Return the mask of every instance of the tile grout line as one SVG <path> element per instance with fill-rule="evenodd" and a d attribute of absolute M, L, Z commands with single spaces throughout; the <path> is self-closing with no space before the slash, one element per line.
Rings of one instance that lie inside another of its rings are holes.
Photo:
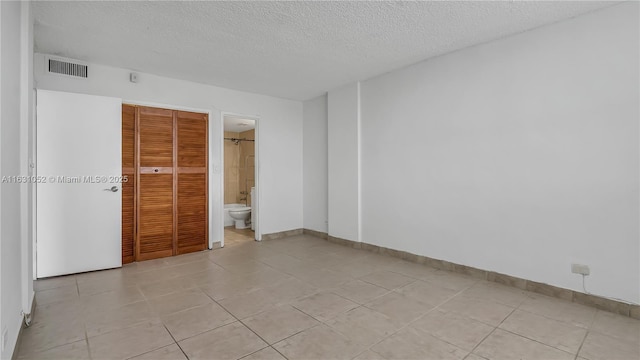
<path fill-rule="evenodd" d="M 507 332 L 511 334 L 531 341 L 549 348 L 563 352 L 570 355 L 575 355 L 570 352 L 542 342 L 538 340 L 534 339 L 531 338 L 521 334 L 516 333 L 512 331 L 502 328 L 499 329 L 505 332 Z"/>
<path fill-rule="evenodd" d="M 80 314 L 82 318 L 82 323 L 84 331 L 85 338 L 85 342 L 87 346 L 88 356 L 89 354 L 89 359 L 93 359 L 93 357 L 90 344 L 87 330 L 86 321 L 84 314 L 84 310 L 82 307 L 82 303 L 80 299 L 79 289 L 78 278 L 74 276 L 75 280 L 78 298 L 79 303 L 80 307 L 81 305 Z"/>
<path fill-rule="evenodd" d="M 535 313 L 529 312 L 519 308 L 525 303 L 526 299 L 519 304 L 517 308 L 502 321 L 498 326 L 498 327 L 504 323 L 511 314 L 517 310 L 529 313 L 538 316 L 570 326 L 586 330 L 585 335 L 580 345 L 575 354 L 571 354 L 570 352 L 548 344 L 544 343 L 543 342 L 515 332 L 502 328 L 499 329 L 509 333 L 529 340 L 547 347 L 561 351 L 571 355 L 575 355 L 573 359 L 577 359 L 578 355 L 587 336 L 590 330 L 591 325 L 595 319 L 595 312 L 590 324 L 586 329 L 566 322 L 555 319 L 549 318 Z"/>
<path fill-rule="evenodd" d="M 560 320 L 556 318 L 554 318 L 548 315 L 535 312 L 525 309 L 518 307 L 517 309 L 520 311 L 525 312 L 529 314 L 545 318 L 546 319 L 562 323 L 562 324 L 574 326 L 580 328 L 584 328 L 582 329 L 588 330 L 590 326 L 588 325 L 585 327 L 579 326 L 572 323 L 568 321 Z"/>
<path fill-rule="evenodd" d="M 206 296 L 210 298 L 212 301 L 218 305 L 228 313 L 247 329 L 253 333 L 266 344 L 268 345 L 267 347 L 272 347 L 273 349 L 286 359 L 287 359 L 286 356 L 285 356 L 276 349 L 271 346 L 271 344 L 263 338 L 252 329 L 248 326 L 240 319 L 235 315 L 228 310 L 228 309 L 211 297 L 208 293 L 204 292 L 203 292 Z M 256 352 L 265 348 L 267 348 L 265 347 L 258 350 Z M 242 356 L 244 357 L 249 355 L 251 354 L 246 354 L 248 355 Z M 212 329 L 213 330 L 208 330 L 210 331 L 214 330 Z"/>
<path fill-rule="evenodd" d="M 236 359 L 239 360 L 246 359 L 246 358 L 255 354 L 261 351 L 271 347 L 272 346 L 268 345 L 264 347 L 251 353 L 242 356 L 242 357 Z"/>
<path fill-rule="evenodd" d="M 587 337 L 591 331 L 591 327 L 592 327 L 594 323 L 598 313 L 601 310 L 596 310 L 594 313 L 592 318 L 586 330 L 585 335 L 576 353 L 576 355 L 574 359 L 577 360 L 580 353 L 585 342 Z"/>
<path fill-rule="evenodd" d="M 486 335 L 482 340 L 477 343 L 469 353 L 469 354 L 473 354 L 474 351 L 488 338 L 499 328 L 499 326 L 517 310 L 517 308 L 514 308 L 499 324 L 495 326 L 493 330 Z"/>
<path fill-rule="evenodd" d="M 581 350 L 585 342 L 590 330 L 588 329 L 587 329 L 580 345 L 577 350 L 575 355 L 574 360 L 577 360 Z"/>
<path fill-rule="evenodd" d="M 160 317 L 160 320 L 163 326 L 169 335 L 170 335 L 174 342 L 174 344 L 176 344 L 185 357 L 185 358 L 189 359 L 189 358 L 184 350 L 180 345 L 179 343 L 171 333 L 162 319 Z M 160 348 L 152 350 L 149 352 L 154 351 L 159 349 L 163 347 L 161 347 Z M 168 345 L 166 346 L 171 346 L 169 345 Z"/>
<path fill-rule="evenodd" d="M 381 343 L 385 340 L 393 336 L 411 325 L 426 316 L 430 313 L 436 310 L 441 306 L 454 298 L 472 286 L 464 288 L 429 310 L 396 330 L 370 346 L 359 354 L 356 357 L 368 350 L 380 355 L 372 348 Z M 461 349 L 461 350 L 465 351 L 467 350 L 462 349 L 456 345 L 450 343 L 438 337 L 431 335 L 435 338 L 446 343 Z M 379 314 L 379 312 L 364 305 L 362 306 Z M 387 315 L 380 313 L 386 317 L 388 317 Z M 393 290 L 389 292 L 394 292 Z M 467 356 L 471 353 L 470 353 L 465 356 Z"/>
<path fill-rule="evenodd" d="M 538 316 L 567 325 L 572 325 L 582 329 L 582 326 L 576 326 L 569 320 L 562 320 L 555 318 L 548 314 L 541 314 L 523 309 L 523 305 L 527 303 L 529 297 L 525 297 L 497 326 L 488 324 L 465 315 L 460 314 L 465 318 L 471 319 L 483 324 L 491 326 L 493 328 L 483 339 L 482 338 L 464 358 L 471 356 L 488 338 L 496 333 L 496 329 L 500 329 L 505 332 L 544 346 L 553 349 L 568 353 L 570 352 L 531 338 L 527 336 L 521 335 L 515 332 L 500 328 L 518 310 Z M 479 280 L 474 278 L 475 282 L 472 284 L 463 288 L 456 293 L 448 297 L 444 301 L 420 315 L 403 326 L 385 336 L 379 341 L 369 347 L 357 355 L 358 356 L 369 350 L 376 353 L 372 348 L 390 337 L 395 336 L 401 331 L 412 326 L 417 322 L 435 311 L 443 311 L 442 306 L 447 303 L 458 297 L 468 297 L 481 299 L 503 305 L 512 306 L 498 301 L 492 300 L 484 294 L 477 294 L 473 291 L 466 293 L 470 289 L 474 288 L 484 283 L 484 280 Z M 374 297 L 363 304 L 352 300 L 335 292 L 335 290 L 340 288 L 344 283 L 336 287 L 330 287 L 321 289 L 315 288 L 315 293 L 323 292 L 327 292 L 356 304 L 354 308 L 341 312 L 336 316 L 339 316 L 362 307 L 378 313 L 379 312 L 366 306 L 379 298 L 389 294 L 393 292 L 419 301 L 420 297 L 408 296 L 400 292 L 401 289 L 416 283 L 420 281 L 429 285 L 439 286 L 437 283 L 428 281 L 414 276 L 405 274 L 399 270 L 384 269 L 387 271 L 401 275 L 414 280 L 411 283 L 389 290 L 383 287 L 380 287 L 387 291 L 385 293 Z M 291 275 L 266 263 L 262 262 L 264 259 L 268 259 L 272 257 L 281 255 L 302 261 L 309 258 L 297 258 L 301 255 L 302 249 L 296 250 L 299 254 L 294 256 L 287 253 L 280 252 L 280 250 L 271 249 L 271 247 L 262 247 L 267 252 L 252 252 L 250 247 L 241 248 L 239 247 L 230 250 L 234 250 L 233 254 L 253 256 L 246 261 L 254 261 L 265 266 L 265 270 L 272 269 L 276 272 L 284 275 L 291 280 L 296 279 L 303 282 L 306 281 Z M 343 334 L 327 324 L 334 318 L 321 320 L 316 324 L 306 329 L 297 332 L 276 342 L 272 345 L 267 342 L 240 319 L 230 312 L 208 293 L 202 290 L 201 285 L 197 285 L 193 288 L 198 289 L 230 315 L 230 317 L 246 327 L 268 345 L 249 354 L 243 356 L 243 358 L 251 355 L 270 347 L 279 354 L 285 356 L 274 347 L 275 344 L 286 340 L 303 332 L 321 325 L 322 324 L 338 334 Z M 580 344 L 575 354 L 574 359 L 578 358 L 581 350 L 590 334 L 598 332 L 592 329 L 600 311 L 599 309 L 592 313 L 591 319 Z M 209 254 L 198 259 L 194 258 L 190 261 L 185 263 L 171 264 L 165 264 L 158 269 L 165 269 L 192 264 L 198 261 L 208 261 L 215 265 L 220 267 L 218 270 L 226 268 L 214 262 L 211 252 Z M 296 310 L 314 319 L 314 317 L 290 304 L 297 300 L 312 295 L 303 295 L 285 302 L 276 303 L 269 305 L 282 305 L 286 304 Z M 84 311 L 80 314 L 83 315 L 84 338 L 90 358 L 92 358 L 88 337 L 87 327 L 89 323 L 84 320 Z M 150 300 L 142 291 L 139 282 L 135 281 L 131 284 L 142 296 L 146 305 L 150 307 Z M 361 281 L 365 284 L 369 284 L 379 287 L 379 285 L 345 273 L 350 280 L 346 281 Z M 79 283 L 81 279 L 85 285 L 85 278 L 74 277 L 74 281 L 76 286 L 77 297 L 81 298 L 79 292 Z M 164 327 L 173 339 L 174 343 L 178 343 L 160 317 L 154 311 L 154 315 L 158 316 Z M 325 269 L 330 271 L 332 270 L 322 266 L 321 264 L 314 263 L 309 265 L 314 269 Z M 457 347 L 458 346 L 440 338 L 433 334 L 429 335 L 451 345 Z M 245 318 L 245 321 L 250 318 L 259 314 L 264 313 L 269 310 L 267 309 Z M 225 324 L 215 328 L 192 336 L 196 336 L 229 324 Z M 183 309 L 174 313 L 177 313 L 198 307 L 194 306 L 187 309 Z M 390 316 L 380 313 L 390 319 L 395 319 L 397 316 Z M 377 271 L 373 271 L 367 274 L 361 276 L 363 277 L 383 270 Z M 436 270 L 436 272 L 447 273 L 451 271 L 441 270 Z M 510 299 L 509 293 L 504 296 L 505 301 Z M 101 278 L 92 281 L 104 279 L 111 281 L 109 277 Z M 187 356 L 183 349 L 178 345 L 184 355 Z M 412 268 L 407 268 L 407 272 L 411 273 Z M 147 269 L 147 272 L 152 272 L 154 269 Z M 519 289 L 522 290 L 526 296 L 527 290 Z M 115 288 L 112 290 L 117 291 L 122 288 Z M 335 254 L 332 252 L 326 251 L 327 254 Z M 173 292 L 165 295 L 169 295 L 177 292 Z M 590 318 L 586 315 L 585 319 Z M 140 271 L 141 274 L 146 271 Z M 345 338 L 350 339 L 346 335 Z M 149 352 L 157 350 L 157 349 L 149 351 Z M 161 282 L 165 280 L 158 280 Z M 559 316 L 563 319 L 565 317 Z M 286 245 L 287 243 L 281 243 Z M 186 267 L 184 270 L 188 270 Z M 618 338 L 616 335 L 614 338 Z M 248 249 L 249 251 L 243 250 Z M 322 249 L 324 254 L 324 249 Z M 273 261 L 268 262 L 273 263 Z M 327 308 L 323 306 L 322 308 Z"/>
<path fill-rule="evenodd" d="M 295 333 L 288 336 L 275 342 L 271 347 L 273 347 L 273 345 L 280 343 L 297 335 L 303 332 L 317 327 L 324 323 L 321 323 L 323 322 L 317 320 L 314 318 L 318 323 L 319 324 L 314 324 L 314 325 L 308 328 L 295 332 Z M 273 349 L 277 351 L 275 348 Z M 279 351 L 278 352 L 281 354 Z"/>
<path fill-rule="evenodd" d="M 369 303 L 374 300 L 389 294 L 393 293 L 404 295 L 394 291 L 403 288 L 414 283 L 418 281 L 423 281 L 423 280 L 397 272 L 390 270 L 384 270 L 391 272 L 404 276 L 414 280 L 410 283 L 390 290 L 381 286 L 362 279 L 364 277 L 374 273 L 379 272 L 374 270 L 370 273 L 358 277 L 348 276 L 352 279 L 344 283 L 351 281 L 358 280 L 368 284 L 379 287 L 382 289 L 386 290 L 386 292 L 367 301 Z M 417 318 L 408 323 L 369 347 L 357 355 L 356 357 L 363 353 L 384 340 L 392 336 L 398 332 L 402 330 L 429 313 L 443 304 L 447 302 L 456 296 L 477 284 L 477 281 L 472 284 L 463 288 L 443 302 L 444 303 L 439 304 L 425 313 L 421 315 Z M 325 290 L 335 295 L 357 304 L 358 306 L 349 310 L 340 313 L 339 315 L 352 311 L 361 307 L 368 309 L 377 313 L 377 311 L 368 307 L 364 304 L 360 304 L 339 294 L 337 294 L 332 290 L 335 288 L 325 289 Z M 335 332 L 335 329 L 322 320 L 320 320 L 289 303 L 290 306 L 310 317 L 318 321 L 322 324 L 327 326 Z M 297 333 L 286 338 L 279 341 L 279 342 L 284 340 L 297 334 Z M 380 313 L 382 316 L 388 317 L 387 315 Z M 284 254 L 290 256 L 295 258 L 295 256 Z M 440 340 L 445 342 L 447 341 L 437 338 Z M 457 347 L 455 344 L 450 344 L 452 345 Z M 343 335 L 344 337 L 349 338 Z M 299 333 L 303 331 L 297 332 Z"/>

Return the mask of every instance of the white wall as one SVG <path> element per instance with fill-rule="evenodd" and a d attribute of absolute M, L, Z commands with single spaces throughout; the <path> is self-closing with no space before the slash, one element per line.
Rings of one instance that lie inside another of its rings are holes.
<path fill-rule="evenodd" d="M 567 288 L 582 292 L 581 276 L 570 273 L 570 263 L 589 264 L 592 273 L 587 279 L 587 290 L 598 295 L 640 303 L 639 186 L 639 3 L 630 2 L 521 34 L 442 56 L 361 83 L 362 241 Z M 329 103 L 330 180 L 336 168 L 330 165 L 338 150 L 352 146 L 355 138 L 352 122 L 337 129 L 332 117 L 336 110 L 346 114 L 353 109 L 334 109 L 330 92 Z M 353 149 L 346 153 L 353 167 Z"/>
<path fill-rule="evenodd" d="M 328 139 L 327 130 L 327 95 L 303 102 L 303 228 L 327 233 L 328 211 L 328 162 L 327 143 Z"/>
<path fill-rule="evenodd" d="M 210 120 L 213 136 L 210 141 L 213 150 L 210 179 L 212 203 L 210 208 L 211 224 L 220 227 L 220 232 L 212 234 L 212 241 L 219 241 L 223 234 L 222 227 L 223 215 L 221 209 L 223 200 L 221 169 L 223 168 L 221 155 L 222 121 L 220 115 L 222 111 L 259 117 L 259 139 L 257 143 L 260 160 L 258 166 L 260 182 L 260 231 L 264 234 L 302 228 L 302 102 L 293 101 L 243 92 L 143 73 L 139 73 L 139 83 L 129 83 L 129 70 L 89 63 L 89 79 L 77 79 L 45 73 L 44 55 L 36 53 L 34 68 L 36 88 L 117 97 L 127 101 L 141 102 L 169 106 L 176 106 L 210 110 L 213 116 Z"/>
<path fill-rule="evenodd" d="M 0 155 L 0 177 L 7 177 L 25 175 L 23 160 L 26 141 L 22 123 L 28 123 L 30 114 L 28 106 L 32 101 L 30 78 L 27 74 L 31 66 L 28 54 L 33 32 L 33 22 L 29 4 L 18 2 L 0 2 Z M 27 203 L 27 188 L 10 182 L 3 182 L 0 189 L 0 342 L 5 329 L 7 333 L 7 345 L 0 354 L 0 358 L 7 359 L 12 356 L 23 318 L 21 311 L 28 312 L 33 296 L 31 277 L 31 257 L 26 224 L 30 209 Z"/>
<path fill-rule="evenodd" d="M 359 154 L 360 83 L 356 83 L 328 92 L 328 235 L 354 241 L 360 241 L 360 217 Z"/>
<path fill-rule="evenodd" d="M 33 38 L 34 20 L 30 2 L 22 1 L 21 31 L 21 89 L 20 159 L 21 174 L 34 175 L 34 170 L 30 165 L 31 161 L 35 156 L 35 117 L 34 113 L 35 107 L 33 68 L 34 36 Z M 21 187 L 21 205 L 22 260 L 22 301 L 24 312 L 29 315 L 32 306 L 34 291 L 33 285 L 34 273 L 33 258 L 34 254 L 35 202 L 35 184 L 23 183 Z"/>

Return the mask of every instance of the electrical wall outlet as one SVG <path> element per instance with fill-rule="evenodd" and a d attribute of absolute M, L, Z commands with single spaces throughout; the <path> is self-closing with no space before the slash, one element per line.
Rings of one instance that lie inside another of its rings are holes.
<path fill-rule="evenodd" d="M 590 274 L 590 270 L 588 265 L 578 264 L 571 264 L 571 269 L 572 273 L 584 275 L 588 275 Z"/>

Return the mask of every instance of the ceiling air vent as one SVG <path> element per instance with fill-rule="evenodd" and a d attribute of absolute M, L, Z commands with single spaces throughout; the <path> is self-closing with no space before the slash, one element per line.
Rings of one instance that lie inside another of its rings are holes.
<path fill-rule="evenodd" d="M 88 77 L 88 66 L 86 65 L 80 64 L 64 61 L 52 59 L 48 59 L 48 71 L 51 73 L 73 76 L 77 77 L 86 78 Z"/>

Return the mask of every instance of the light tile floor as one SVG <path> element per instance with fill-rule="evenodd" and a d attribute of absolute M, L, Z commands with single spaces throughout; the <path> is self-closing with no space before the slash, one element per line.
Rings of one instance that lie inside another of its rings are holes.
<path fill-rule="evenodd" d="M 640 321 L 587 307 L 363 251 L 340 246 L 310 236 L 297 236 L 264 242 L 240 241 L 221 249 L 131 264 L 119 269 L 81 274 L 36 281 L 37 305 L 33 326 L 25 329 L 19 355 L 21 359 L 380 359 L 614 359 L 633 360 L 640 358 Z"/>
<path fill-rule="evenodd" d="M 247 242 L 254 241 L 255 237 L 255 233 L 250 229 L 236 229 L 232 226 L 230 227 L 225 227 L 224 232 L 225 243 L 225 247 L 235 246 L 241 244 L 243 244 Z"/>

